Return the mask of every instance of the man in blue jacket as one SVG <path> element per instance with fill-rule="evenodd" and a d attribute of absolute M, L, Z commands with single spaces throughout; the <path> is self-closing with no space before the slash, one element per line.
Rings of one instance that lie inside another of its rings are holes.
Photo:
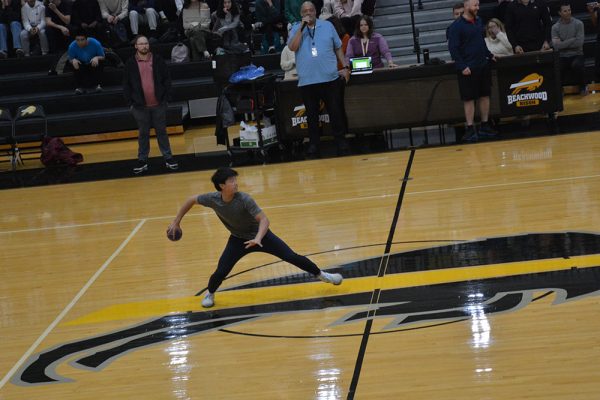
<path fill-rule="evenodd" d="M 464 0 L 464 12 L 462 16 L 453 22 L 448 31 L 448 44 L 450 53 L 457 69 L 459 89 L 464 108 L 466 123 L 465 134 L 461 140 L 465 141 L 474 142 L 480 137 L 491 137 L 496 136 L 488 121 L 489 116 L 491 85 L 491 73 L 489 61 L 496 60 L 487 48 L 484 39 L 485 30 L 481 20 L 477 16 L 479 9 L 479 0 Z M 475 130 L 474 123 L 475 101 L 478 101 L 481 120 L 479 132 Z"/>

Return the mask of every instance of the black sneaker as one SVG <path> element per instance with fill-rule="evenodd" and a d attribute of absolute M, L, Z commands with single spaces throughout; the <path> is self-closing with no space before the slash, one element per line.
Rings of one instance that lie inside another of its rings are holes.
<path fill-rule="evenodd" d="M 86 91 L 82 88 L 76 88 L 75 90 L 75 94 L 78 95 L 84 94 L 85 92 Z"/>
<path fill-rule="evenodd" d="M 133 173 L 137 175 L 142 173 L 148 171 L 148 166 L 147 161 L 143 160 L 138 160 L 136 167 L 133 168 Z"/>
<path fill-rule="evenodd" d="M 461 141 L 464 142 L 477 142 L 478 138 L 478 136 L 474 126 L 467 126 L 465 130 L 465 134 L 462 136 Z"/>
<path fill-rule="evenodd" d="M 307 160 L 308 158 L 309 160 L 313 159 L 317 159 L 320 158 L 320 152 L 317 146 L 315 145 L 309 145 L 305 155 Z"/>
<path fill-rule="evenodd" d="M 167 169 L 172 170 L 177 170 L 179 166 L 178 167 L 178 163 L 172 158 L 170 158 L 165 160 L 165 165 Z"/>
<path fill-rule="evenodd" d="M 492 126 L 488 123 L 490 122 L 482 122 L 478 133 L 479 136 L 485 138 L 494 138 L 498 136 L 498 134 L 496 130 L 492 128 Z"/>

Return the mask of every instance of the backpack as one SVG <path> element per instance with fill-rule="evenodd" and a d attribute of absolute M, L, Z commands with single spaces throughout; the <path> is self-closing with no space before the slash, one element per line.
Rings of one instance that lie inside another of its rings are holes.
<path fill-rule="evenodd" d="M 187 46 L 180 42 L 179 42 L 172 48 L 171 55 L 171 61 L 174 63 L 179 63 L 188 62 L 190 61 L 189 50 Z"/>
<path fill-rule="evenodd" d="M 83 161 L 83 157 L 82 154 L 71 151 L 59 137 L 44 137 L 42 142 L 41 161 L 45 166 L 55 166 L 59 165 L 66 166 L 73 166 Z"/>

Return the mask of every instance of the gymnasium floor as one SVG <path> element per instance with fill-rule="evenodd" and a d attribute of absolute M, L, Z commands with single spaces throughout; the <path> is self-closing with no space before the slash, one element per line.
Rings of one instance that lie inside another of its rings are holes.
<path fill-rule="evenodd" d="M 599 394 L 600 320 L 600 130 L 579 133 L 391 152 L 240 168 L 239 189 L 252 195 L 270 218 L 272 230 L 300 254 L 306 254 L 322 268 L 344 274 L 340 287 L 318 282 L 298 269 L 259 252 L 242 259 L 217 293 L 215 309 L 203 310 L 199 301 L 226 241 L 226 231 L 211 210 L 194 207 L 184 220 L 182 241 L 169 242 L 164 231 L 186 197 L 211 190 L 210 170 L 123 179 L 3 190 L 0 241 L 4 257 L 0 271 L 0 399 L 76 399 L 99 398 L 140 399 L 374 399 L 595 399 Z"/>

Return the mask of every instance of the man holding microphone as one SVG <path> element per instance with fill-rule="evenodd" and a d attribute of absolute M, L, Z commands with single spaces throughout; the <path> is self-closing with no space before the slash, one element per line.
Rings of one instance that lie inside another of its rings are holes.
<path fill-rule="evenodd" d="M 336 139 L 338 155 L 347 155 L 351 151 L 345 138 L 346 130 L 346 118 L 344 106 L 344 89 L 350 75 L 350 68 L 346 61 L 341 47 L 342 43 L 334 27 L 330 22 L 317 19 L 315 5 L 307 0 L 301 7 L 302 20 L 292 27 L 288 41 L 288 48 L 295 52 L 299 88 L 301 92 L 306 111 L 310 142 L 307 152 L 307 158 L 320 158 L 319 113 L 320 103 L 322 99 L 328 111 L 333 135 Z M 338 60 L 344 68 L 338 72 L 337 67 Z"/>

